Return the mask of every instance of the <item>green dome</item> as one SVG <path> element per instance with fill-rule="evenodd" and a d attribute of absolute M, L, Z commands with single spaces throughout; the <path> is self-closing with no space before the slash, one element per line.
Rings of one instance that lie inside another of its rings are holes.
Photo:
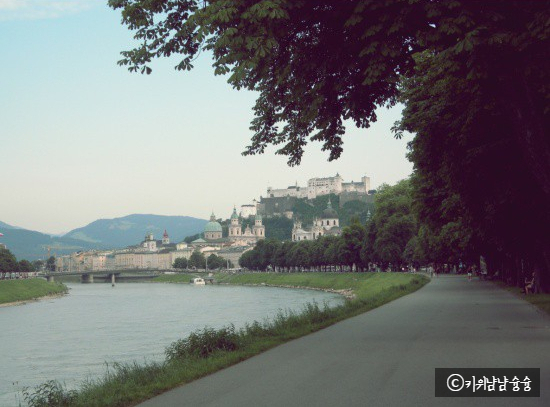
<path fill-rule="evenodd" d="M 204 232 L 222 232 L 222 226 L 216 220 L 214 213 L 211 214 L 210 220 L 205 226 Z"/>
<path fill-rule="evenodd" d="M 210 221 L 212 222 L 208 222 L 205 227 L 204 232 L 222 232 L 222 227 L 219 222 L 213 221 L 215 222 Z"/>
<path fill-rule="evenodd" d="M 233 212 L 231 216 L 231 219 L 238 219 L 239 217 L 236 211 L 236 209 L 234 206 Z"/>

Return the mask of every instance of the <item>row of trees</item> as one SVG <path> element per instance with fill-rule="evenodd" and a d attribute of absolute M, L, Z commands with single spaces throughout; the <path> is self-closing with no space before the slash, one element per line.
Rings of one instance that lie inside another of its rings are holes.
<path fill-rule="evenodd" d="M 0 273 L 10 273 L 14 272 L 27 273 L 33 272 L 41 270 L 45 265 L 47 270 L 55 270 L 55 259 L 52 255 L 45 263 L 41 260 L 37 260 L 30 262 L 24 259 L 19 261 L 17 261 L 16 257 L 7 249 L 0 248 Z"/>
<path fill-rule="evenodd" d="M 341 236 L 324 236 L 316 240 L 296 242 L 281 242 L 273 240 L 260 241 L 253 250 L 244 253 L 240 260 L 241 266 L 253 269 L 265 269 L 270 266 L 285 269 L 296 267 L 314 268 L 320 270 L 335 266 L 339 269 L 367 270 L 369 263 L 378 263 L 384 266 L 391 264 L 395 266 L 403 264 L 417 263 L 428 260 L 418 248 L 418 227 L 415 215 L 412 211 L 411 184 L 408 179 L 393 186 L 382 186 L 376 196 L 376 210 L 373 217 L 364 224 L 357 218 L 352 219 L 350 225 L 344 228 Z"/>
<path fill-rule="evenodd" d="M 196 268 L 199 269 L 203 269 L 207 268 L 210 270 L 219 269 L 229 267 L 229 268 L 233 267 L 232 261 L 227 260 L 222 257 L 215 254 L 210 254 L 207 259 L 203 252 L 198 251 L 194 251 L 191 255 L 189 259 L 183 258 L 179 258 L 174 261 L 173 267 L 180 270 Z"/>
<path fill-rule="evenodd" d="M 375 210 L 373 216 L 365 223 L 360 222 L 358 218 L 352 219 L 351 224 L 343 229 L 342 235 L 338 237 L 329 236 L 310 241 L 292 242 L 283 242 L 272 240 L 260 241 L 253 250 L 243 254 L 240 261 L 241 266 L 253 269 L 264 270 L 270 266 L 285 269 L 301 267 L 325 270 L 330 267 L 364 270 L 368 268 L 369 264 L 376 263 L 385 268 L 390 264 L 395 268 L 403 265 L 442 264 L 476 264 L 481 253 L 492 260 L 493 271 L 499 267 L 498 259 L 486 252 L 482 251 L 470 228 L 453 215 L 448 222 L 436 229 L 421 220 L 425 209 L 415 199 L 419 193 L 415 184 L 418 180 L 414 178 L 398 182 L 395 186 L 384 185 L 380 188 L 375 198 Z M 460 202 L 449 202 L 446 207 L 451 208 Z"/>

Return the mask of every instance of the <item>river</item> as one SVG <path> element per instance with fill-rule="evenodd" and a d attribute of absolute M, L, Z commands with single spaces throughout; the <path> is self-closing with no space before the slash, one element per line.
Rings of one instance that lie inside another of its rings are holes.
<path fill-rule="evenodd" d="M 74 389 L 86 378 L 104 375 L 107 363 L 156 361 L 164 359 L 164 350 L 170 343 L 206 326 L 217 328 L 233 323 L 238 329 L 248 322 L 261 321 L 274 316 L 280 310 L 301 311 L 305 304 L 315 301 L 321 305 L 327 302 L 332 306 L 343 302 L 340 296 L 317 291 L 266 287 L 247 287 L 233 286 L 143 283 L 121 283 L 112 288 L 110 284 L 67 284 L 70 289 L 69 295 L 16 306 L 0 308 L 0 406 L 18 406 L 23 403 L 21 389 L 25 386 L 33 387 L 54 378 Z"/>

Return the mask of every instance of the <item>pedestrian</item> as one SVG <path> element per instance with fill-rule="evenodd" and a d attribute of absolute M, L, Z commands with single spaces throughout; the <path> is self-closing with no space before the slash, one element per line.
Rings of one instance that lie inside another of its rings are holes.
<path fill-rule="evenodd" d="M 472 266 L 469 266 L 467 270 L 468 280 L 469 281 L 473 280 L 472 279 Z"/>

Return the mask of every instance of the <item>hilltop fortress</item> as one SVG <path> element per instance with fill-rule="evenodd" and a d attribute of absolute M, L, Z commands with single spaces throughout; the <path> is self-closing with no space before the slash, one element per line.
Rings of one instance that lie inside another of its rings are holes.
<path fill-rule="evenodd" d="M 267 188 L 267 198 L 290 197 L 314 199 L 318 196 L 333 194 L 339 195 L 343 193 L 348 192 L 367 195 L 370 189 L 370 178 L 366 176 L 361 177 L 361 182 L 343 182 L 343 178 L 337 173 L 334 177 L 314 178 L 308 180 L 307 187 L 301 187 L 297 185 L 282 189 L 274 189 L 270 187 Z"/>
<path fill-rule="evenodd" d="M 267 187 L 267 197 L 260 197 L 260 202 L 255 202 L 257 209 L 257 213 L 267 217 L 276 216 L 285 216 L 291 219 L 293 218 L 293 207 L 298 199 L 303 199 L 312 200 L 320 196 L 332 194 L 338 195 L 340 207 L 350 201 L 358 201 L 366 203 L 373 203 L 373 197 L 370 182 L 370 177 L 362 176 L 360 182 L 344 182 L 342 177 L 337 173 L 334 177 L 313 178 L 309 179 L 306 187 L 302 187 L 297 184 L 283 189 L 275 189 Z"/>

